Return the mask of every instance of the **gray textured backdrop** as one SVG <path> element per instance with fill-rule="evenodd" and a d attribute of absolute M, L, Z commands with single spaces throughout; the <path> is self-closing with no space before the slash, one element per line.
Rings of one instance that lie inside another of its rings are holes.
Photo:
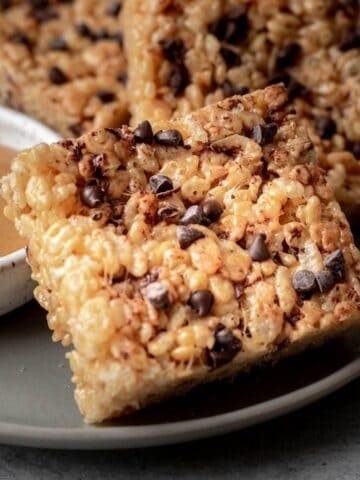
<path fill-rule="evenodd" d="M 360 380 L 339 392 L 297 413 L 242 432 L 209 440 L 177 446 L 143 450 L 100 452 L 82 452 L 39 450 L 7 446 L 0 446 L 0 480 L 57 480 L 61 479 L 82 480 L 91 480 L 138 479 L 147 480 L 203 478 L 210 479 L 225 479 L 243 478 L 247 480 L 270 479 L 283 480 L 311 479 L 322 480 L 345 480 L 360 479 Z"/>

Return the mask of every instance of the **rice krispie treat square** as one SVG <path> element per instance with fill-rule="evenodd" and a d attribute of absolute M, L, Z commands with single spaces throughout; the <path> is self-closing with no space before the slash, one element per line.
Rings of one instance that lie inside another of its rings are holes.
<path fill-rule="evenodd" d="M 200 383 L 231 376 L 260 362 L 278 359 L 325 340 L 359 321 L 360 257 L 345 217 L 316 162 L 315 152 L 304 127 L 298 126 L 295 116 L 284 113 L 287 97 L 284 87 L 275 85 L 242 97 L 236 96 L 200 110 L 179 120 L 156 123 L 142 122 L 135 130 L 129 127 L 96 130 L 75 140 L 65 140 L 52 145 L 41 145 L 18 155 L 2 185 L 2 193 L 8 204 L 6 212 L 29 242 L 28 258 L 33 270 L 33 277 L 39 284 L 35 292 L 37 299 L 48 311 L 49 326 L 54 332 L 53 339 L 75 347 L 68 355 L 73 372 L 78 406 L 88 422 L 99 422 L 187 390 Z"/>
<path fill-rule="evenodd" d="M 124 6 L 124 33 L 129 61 L 129 95 L 135 124 L 145 119 L 166 119 L 179 116 L 232 95 L 263 87 L 272 83 L 283 82 L 287 87 L 291 108 L 295 107 L 303 122 L 313 127 L 312 138 L 322 165 L 329 173 L 329 178 L 336 190 L 337 198 L 350 213 L 359 211 L 360 200 L 360 10 L 357 0 L 155 0 L 133 0 Z"/>
<path fill-rule="evenodd" d="M 117 127 L 126 122 L 128 117 L 125 91 L 126 73 L 122 34 L 119 25 L 122 5 L 120 0 L 76 0 L 72 1 L 50 0 L 33 1 L 29 2 L 11 0 L 0 3 L 0 103 L 18 109 L 44 122 L 65 136 L 78 136 L 92 128 Z"/>

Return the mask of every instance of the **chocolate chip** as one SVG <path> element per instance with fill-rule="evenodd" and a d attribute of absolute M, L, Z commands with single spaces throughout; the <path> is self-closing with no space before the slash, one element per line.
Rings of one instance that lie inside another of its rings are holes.
<path fill-rule="evenodd" d="M 124 40 L 123 39 L 123 34 L 120 32 L 115 32 L 109 36 L 109 40 L 112 40 L 117 42 L 120 47 L 123 47 Z"/>
<path fill-rule="evenodd" d="M 94 215 L 92 215 L 91 219 L 95 221 L 100 221 L 102 218 L 103 214 L 100 212 L 95 213 Z"/>
<path fill-rule="evenodd" d="M 29 48 L 31 48 L 31 42 L 28 36 L 25 34 L 21 32 L 15 32 L 11 37 L 12 42 L 16 43 L 21 44 Z"/>
<path fill-rule="evenodd" d="M 222 88 L 224 96 L 225 99 L 234 95 L 234 88 L 232 84 L 229 80 L 225 80 L 223 84 L 222 83 Z"/>
<path fill-rule="evenodd" d="M 123 84 L 124 85 L 126 85 L 128 80 L 128 76 L 126 72 L 122 72 L 117 75 L 117 81 Z"/>
<path fill-rule="evenodd" d="M 190 295 L 189 304 L 194 311 L 200 316 L 198 317 L 203 317 L 209 314 L 212 308 L 214 301 L 214 297 L 211 291 L 204 289 L 195 291 Z"/>
<path fill-rule="evenodd" d="M 150 144 L 153 142 L 154 138 L 152 127 L 149 121 L 145 120 L 138 125 L 134 131 L 134 136 L 136 144 L 137 143 L 143 143 Z"/>
<path fill-rule="evenodd" d="M 348 150 L 350 150 L 353 154 L 356 157 L 354 158 L 360 159 L 360 141 L 358 142 L 348 142 L 347 146 Z"/>
<path fill-rule="evenodd" d="M 320 116 L 315 118 L 314 122 L 315 128 L 320 138 L 325 139 L 330 139 L 336 132 L 336 125 L 335 121 L 331 118 L 327 116 Z"/>
<path fill-rule="evenodd" d="M 248 94 L 250 90 L 249 89 L 247 86 L 238 85 L 237 87 L 237 85 L 233 87 L 234 91 L 234 95 L 243 95 Z"/>
<path fill-rule="evenodd" d="M 74 25 L 75 29 L 79 35 L 83 37 L 92 38 L 93 36 L 92 32 L 88 25 L 87 24 L 83 22 L 80 22 Z"/>
<path fill-rule="evenodd" d="M 0 7 L 3 11 L 4 10 L 8 9 L 11 5 L 11 0 L 0 0 Z"/>
<path fill-rule="evenodd" d="M 193 205 L 187 209 L 183 215 L 180 220 L 180 223 L 183 225 L 197 224 L 202 225 L 209 225 L 209 221 L 207 217 L 205 215 L 202 207 L 198 205 Z"/>
<path fill-rule="evenodd" d="M 182 39 L 177 38 L 175 39 L 164 39 L 159 42 L 163 52 L 164 56 L 169 62 L 174 63 L 179 62 L 183 63 L 184 55 L 185 57 L 186 49 L 184 43 Z"/>
<path fill-rule="evenodd" d="M 235 66 L 240 65 L 240 57 L 237 53 L 230 49 L 225 47 L 220 48 L 220 53 L 224 60 L 228 68 L 234 67 Z"/>
<path fill-rule="evenodd" d="M 73 135 L 76 137 L 77 137 L 81 136 L 84 130 L 82 124 L 72 124 L 74 125 L 70 125 L 68 128 L 72 135 Z"/>
<path fill-rule="evenodd" d="M 308 89 L 302 84 L 289 74 L 287 72 L 282 72 L 269 78 L 268 85 L 280 83 L 284 83 L 287 90 L 288 96 L 289 101 L 293 101 L 296 98 L 300 96 L 304 96 L 308 93 Z"/>
<path fill-rule="evenodd" d="M 279 50 L 276 59 L 276 69 L 283 69 L 291 66 L 295 64 L 301 52 L 301 48 L 299 44 L 295 42 L 292 42 L 287 44 Z"/>
<path fill-rule="evenodd" d="M 240 42 L 245 39 L 248 31 L 248 22 L 245 4 L 235 8 L 231 11 L 225 16 L 221 18 L 209 26 L 209 31 L 221 41 L 224 41 L 231 44 L 236 44 Z"/>
<path fill-rule="evenodd" d="M 257 235 L 256 235 L 248 251 L 249 254 L 253 261 L 265 261 L 269 259 L 270 257 L 270 253 L 267 246 L 265 242 L 266 238 L 266 234 L 261 233 Z"/>
<path fill-rule="evenodd" d="M 187 86 L 189 85 L 190 79 L 188 71 L 186 67 L 183 63 L 175 63 L 172 67 L 170 71 L 167 83 L 174 93 L 175 97 L 181 95 Z"/>
<path fill-rule="evenodd" d="M 158 282 L 153 282 L 148 285 L 145 289 L 145 295 L 149 301 L 155 308 L 160 309 L 165 309 L 169 308 L 170 304 L 169 295 L 167 286 L 162 283 Z"/>
<path fill-rule="evenodd" d="M 291 77 L 287 86 L 287 90 L 288 96 L 289 101 L 293 101 L 295 98 L 300 97 L 307 95 L 309 91 L 307 87 L 306 87 L 301 83 L 295 79 L 296 78 Z"/>
<path fill-rule="evenodd" d="M 49 78 L 50 82 L 54 84 L 59 85 L 66 83 L 68 81 L 68 77 L 66 75 L 59 67 L 55 66 L 49 70 Z"/>
<path fill-rule="evenodd" d="M 183 145 L 183 138 L 181 134 L 178 130 L 172 129 L 168 130 L 162 130 L 158 131 L 155 135 L 155 141 L 160 144 L 162 145 L 169 146 L 176 146 Z"/>
<path fill-rule="evenodd" d="M 232 84 L 229 80 L 225 80 L 223 84 L 222 85 L 223 92 L 224 94 L 224 98 L 226 98 L 230 97 L 234 95 L 243 95 L 248 93 L 249 92 L 249 88 L 245 86 L 238 85 L 238 86 Z"/>
<path fill-rule="evenodd" d="M 303 294 L 310 293 L 316 291 L 317 287 L 316 279 L 314 274 L 310 271 L 306 270 L 300 270 L 295 273 L 292 282 L 293 286 L 296 292 Z"/>
<path fill-rule="evenodd" d="M 164 175 L 159 174 L 151 177 L 150 177 L 149 181 L 150 187 L 153 192 L 153 193 L 158 194 L 170 191 L 174 190 L 173 189 L 173 185 L 172 180 L 168 177 Z"/>
<path fill-rule="evenodd" d="M 267 124 L 258 124 L 253 127 L 252 132 L 252 137 L 259 145 L 263 146 L 271 142 L 276 134 L 278 129 L 277 125 L 274 123 L 271 123 Z"/>
<path fill-rule="evenodd" d="M 68 46 L 67 42 L 62 38 L 61 37 L 57 37 L 57 38 L 52 39 L 49 44 L 49 48 L 52 50 L 59 51 L 66 51 L 69 49 Z"/>
<path fill-rule="evenodd" d="M 106 14 L 110 16 L 115 16 L 115 17 L 120 13 L 121 7 L 121 3 L 118 1 L 112 1 L 108 6 L 107 11 L 106 9 Z"/>
<path fill-rule="evenodd" d="M 179 209 L 176 207 L 172 205 L 166 205 L 158 209 L 157 214 L 160 219 L 169 222 L 175 221 L 178 218 L 179 214 Z"/>
<path fill-rule="evenodd" d="M 241 350 L 242 346 L 241 340 L 236 337 L 230 329 L 219 323 L 215 332 L 215 341 L 214 345 L 211 350 L 208 350 L 208 364 L 214 368 L 217 368 L 231 361 L 237 354 Z"/>
<path fill-rule="evenodd" d="M 82 189 L 81 194 L 81 200 L 83 204 L 91 208 L 95 208 L 100 206 L 103 203 L 104 199 L 104 193 L 102 189 L 98 186 L 96 185 L 87 185 Z"/>
<path fill-rule="evenodd" d="M 106 28 L 102 28 L 92 34 L 92 38 L 94 41 L 103 40 L 108 40 L 111 38 L 109 33 L 107 29 Z"/>
<path fill-rule="evenodd" d="M 345 258 L 343 253 L 342 250 L 338 249 L 327 256 L 325 257 L 324 262 L 325 267 L 329 269 L 334 275 L 337 279 L 343 280 L 345 277 Z"/>
<path fill-rule="evenodd" d="M 223 211 L 223 209 L 219 202 L 215 200 L 206 200 L 202 205 L 202 207 L 204 214 L 209 220 L 212 223 L 218 220 L 220 217 Z"/>
<path fill-rule="evenodd" d="M 321 293 L 327 292 L 328 291 L 335 285 L 336 281 L 336 280 L 333 274 L 330 270 L 323 270 L 314 273 L 317 283 L 319 289 Z"/>
<path fill-rule="evenodd" d="M 112 102 L 115 98 L 115 94 L 113 92 L 105 90 L 99 90 L 96 92 L 96 96 L 104 103 L 108 103 Z"/>
<path fill-rule="evenodd" d="M 359 48 L 360 46 L 360 28 L 350 31 L 346 32 L 341 41 L 339 45 L 339 49 L 342 51 L 347 51 L 354 48 Z"/>
<path fill-rule="evenodd" d="M 181 249 L 185 249 L 187 248 L 193 243 L 199 239 L 204 238 L 205 236 L 202 232 L 194 228 L 186 226 L 178 226 L 177 229 L 177 236 L 179 243 Z"/>
<path fill-rule="evenodd" d="M 56 19 L 60 17 L 58 13 L 54 8 L 48 7 L 46 8 L 37 8 L 32 10 L 31 13 L 32 17 L 39 23 L 43 23 L 51 21 Z"/>

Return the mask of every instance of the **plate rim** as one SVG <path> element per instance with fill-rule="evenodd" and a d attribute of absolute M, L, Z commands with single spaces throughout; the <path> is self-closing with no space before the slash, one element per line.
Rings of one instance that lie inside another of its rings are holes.
<path fill-rule="evenodd" d="M 129 426 L 100 426 L 86 425 L 82 427 L 64 428 L 25 425 L 9 422 L 0 422 L 0 443 L 23 446 L 53 449 L 78 450 L 92 450 L 141 448 L 175 444 L 223 434 L 246 428 L 284 415 L 306 406 L 340 389 L 360 376 L 360 357 L 353 360 L 331 374 L 311 384 L 283 395 L 274 398 L 251 406 L 216 415 L 189 420 L 157 424 Z"/>

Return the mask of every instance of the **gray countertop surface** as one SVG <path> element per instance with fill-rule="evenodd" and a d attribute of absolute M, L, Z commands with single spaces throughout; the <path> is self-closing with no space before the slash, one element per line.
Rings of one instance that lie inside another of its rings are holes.
<path fill-rule="evenodd" d="M 356 381 L 342 390 L 301 411 L 250 429 L 230 435 L 182 445 L 139 450 L 115 451 L 98 451 L 90 452 L 41 450 L 9 446 L 0 446 L 0 480 L 54 480 L 69 479 L 73 480 L 154 479 L 187 479 L 191 478 L 222 479 L 246 478 L 247 480 L 268 479 L 306 479 L 327 480 L 360 479 L 360 381 Z"/>

